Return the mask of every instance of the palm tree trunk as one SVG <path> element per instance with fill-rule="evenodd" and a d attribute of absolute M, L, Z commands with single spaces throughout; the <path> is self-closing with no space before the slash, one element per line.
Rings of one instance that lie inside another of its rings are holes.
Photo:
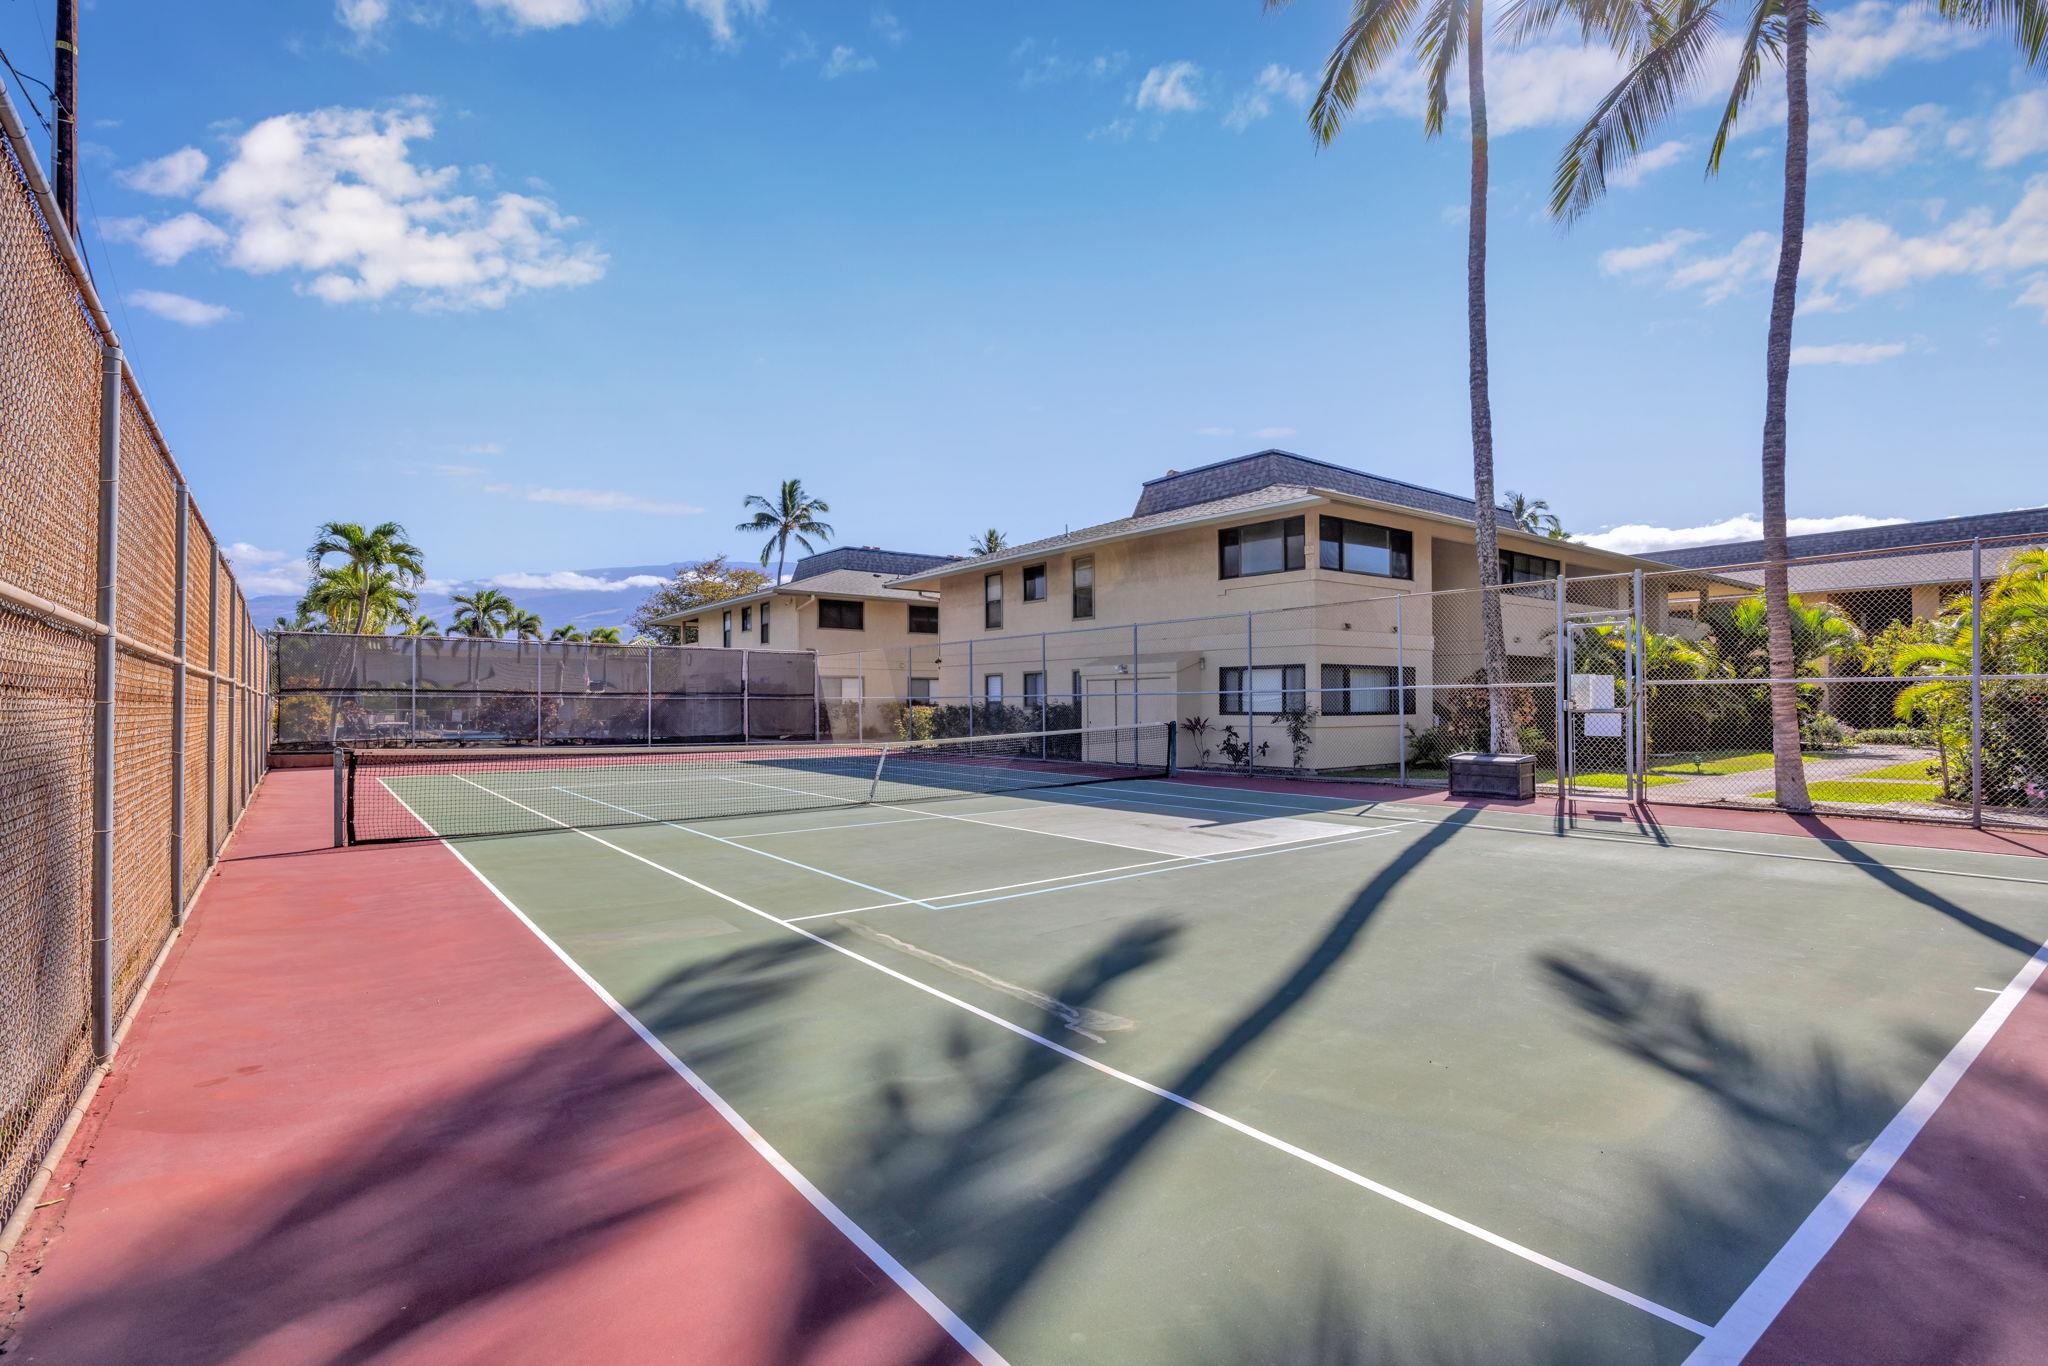
<path fill-rule="evenodd" d="M 1765 562 L 1764 583 L 1776 802 L 1795 811 L 1811 810 L 1801 759 L 1795 657 L 1789 598 L 1786 516 L 1787 393 L 1798 277 L 1803 249 L 1807 173 L 1809 116 L 1807 84 L 1808 0 L 1785 0 L 1786 43 L 1784 60 L 1788 99 L 1781 244 L 1772 299 L 1767 346 L 1767 388 L 1762 457 L 1762 511 Z"/>
<path fill-rule="evenodd" d="M 1475 548 L 1479 574 L 1482 642 L 1489 711 L 1489 749 L 1508 753 L 1520 743 L 1509 726 L 1506 657 L 1499 587 L 1501 580 L 1497 534 L 1486 312 L 1486 273 L 1489 154 L 1484 78 L 1482 0 L 1468 0 L 1466 38 L 1471 135 L 1471 166 L 1468 226 L 1468 365 L 1475 507 Z"/>

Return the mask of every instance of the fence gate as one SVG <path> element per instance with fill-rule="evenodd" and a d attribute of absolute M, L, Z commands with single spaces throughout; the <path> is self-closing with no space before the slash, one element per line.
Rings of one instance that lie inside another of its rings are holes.
<path fill-rule="evenodd" d="M 1561 604 L 1557 674 L 1557 794 L 1561 814 L 1569 814 L 1578 801 L 1633 802 L 1643 791 L 1641 688 L 1642 631 L 1636 613 L 1609 609 L 1567 611 Z"/>

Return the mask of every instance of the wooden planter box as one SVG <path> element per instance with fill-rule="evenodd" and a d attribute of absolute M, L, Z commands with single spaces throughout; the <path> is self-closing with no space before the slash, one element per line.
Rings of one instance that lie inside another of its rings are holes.
<path fill-rule="evenodd" d="M 1449 792 L 1454 796 L 1533 799 L 1536 787 L 1536 756 L 1482 753 L 1459 753 L 1451 756 L 1449 763 Z"/>

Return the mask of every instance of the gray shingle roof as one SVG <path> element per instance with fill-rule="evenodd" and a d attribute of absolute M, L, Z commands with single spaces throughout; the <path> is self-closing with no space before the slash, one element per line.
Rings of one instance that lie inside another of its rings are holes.
<path fill-rule="evenodd" d="M 2048 506 L 2008 512 L 1948 518 L 1788 537 L 1788 555 L 1799 557 L 1910 549 L 1953 542 L 2012 536 L 2048 535 Z M 1763 557 L 1763 541 L 1753 540 L 1664 551 L 1648 557 L 1683 568 L 1710 568 L 1758 563 Z"/>
<path fill-rule="evenodd" d="M 1290 485 L 1325 489 L 1438 515 L 1473 520 L 1477 505 L 1469 498 L 1379 476 L 1276 449 L 1270 449 L 1147 480 L 1132 516 L 1138 517 L 1206 503 L 1276 485 Z"/>
<path fill-rule="evenodd" d="M 940 565 L 958 557 L 922 554 L 868 547 L 842 546 L 808 555 L 798 561 L 792 574 L 792 582 L 841 569 L 891 575 L 899 575 L 917 572 Z"/>
<path fill-rule="evenodd" d="M 812 575 L 802 580 L 792 579 L 775 588 L 764 588 L 748 594 L 701 604 L 659 619 L 659 624 L 674 624 L 693 618 L 709 616 L 737 606 L 754 604 L 778 595 L 791 596 L 855 597 L 864 599 L 930 603 L 937 601 L 928 595 L 892 586 L 893 574 L 844 569 L 836 569 Z M 925 557 L 939 564 L 946 564 L 948 557 Z"/>

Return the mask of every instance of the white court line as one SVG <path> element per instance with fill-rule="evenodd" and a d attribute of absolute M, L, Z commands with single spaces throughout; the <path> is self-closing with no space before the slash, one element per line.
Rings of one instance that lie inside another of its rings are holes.
<path fill-rule="evenodd" d="M 1757 1342 L 1858 1213 L 2048 965 L 2048 944 L 2044 944 L 2026 963 L 1884 1129 L 1734 1303 L 1687 1360 L 1687 1366 L 1710 1366 L 1739 1362 Z"/>
<path fill-rule="evenodd" d="M 1183 857 L 1202 861 L 1206 856 L 1180 853 L 1173 851 L 1025 826 L 1013 825 L 951 813 L 930 811 L 923 808 L 905 806 L 905 810 L 912 810 L 941 819 L 1035 835 L 1040 835 L 1137 852 L 1149 853 L 1169 857 Z"/>
<path fill-rule="evenodd" d="M 690 1086 L 748 1145 L 925 1312 L 972 1358 L 986 1366 L 1008 1366 L 1007 1360 L 900 1262 L 785 1158 L 719 1094 L 577 962 L 465 856 L 393 791 L 391 796 L 449 852 L 630 1030 Z"/>
<path fill-rule="evenodd" d="M 752 840 L 789 835 L 836 831 L 888 825 L 923 822 L 934 818 L 918 814 L 893 819 L 857 822 L 847 822 L 829 825 L 819 825 L 735 835 L 730 837 L 737 840 Z"/>
<path fill-rule="evenodd" d="M 1699 1335 L 1706 1336 L 1708 1326 L 1663 1305 L 1484 1228 L 1205 1105 L 1088 1056 L 836 942 L 751 905 L 734 896 L 605 839 L 590 830 L 575 827 L 497 792 L 480 789 L 545 821 L 591 841 L 782 928 L 1081 1065 L 1207 1119 L 1421 1215 L 1602 1294 Z"/>
<path fill-rule="evenodd" d="M 1135 868 L 1152 868 L 1162 872 L 1174 870 L 1160 865 L 1195 866 L 1196 860 L 1183 856 L 1115 866 L 1106 868 L 950 893 L 933 894 L 924 902 L 899 900 L 825 913 L 786 917 L 787 922 L 792 924 L 821 919 L 840 917 L 870 911 L 914 905 L 927 909 L 953 909 L 934 904 L 948 899 L 1067 881 L 1077 878 L 1091 878 Z"/>

